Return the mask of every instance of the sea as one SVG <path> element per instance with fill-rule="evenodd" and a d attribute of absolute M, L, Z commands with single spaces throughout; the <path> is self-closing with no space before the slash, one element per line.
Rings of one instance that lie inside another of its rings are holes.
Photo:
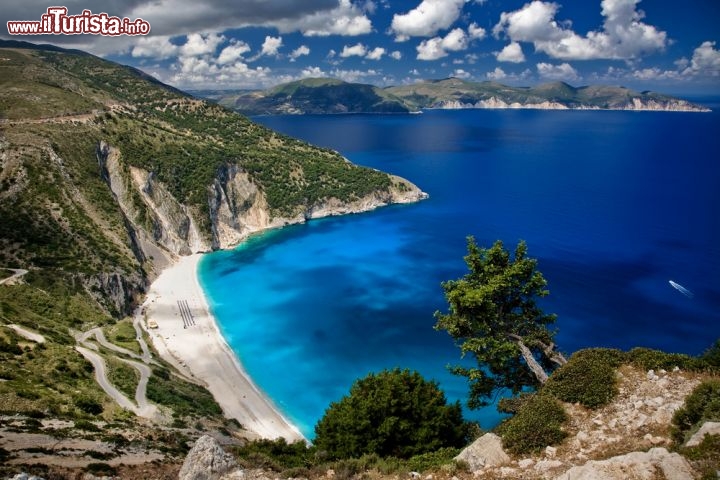
<path fill-rule="evenodd" d="M 698 355 L 720 337 L 720 99 L 707 102 L 713 113 L 507 110 L 428 110 L 416 115 L 344 115 L 264 116 L 253 119 L 282 133 L 336 150 L 355 163 L 399 175 L 415 183 L 431 197 L 419 203 L 385 207 L 367 213 L 321 219 L 256 235 L 235 249 L 205 255 L 198 274 L 223 335 L 255 382 L 308 439 L 329 405 L 347 395 L 354 381 L 372 372 L 395 368 L 416 370 L 439 384 L 449 401 L 467 401 L 466 379 L 449 374 L 447 366 L 468 362 L 446 332 L 434 330 L 434 312 L 448 310 L 440 283 L 465 275 L 466 238 L 471 235 L 484 247 L 500 238 L 511 251 L 522 238 L 548 282 L 549 295 L 540 301 L 545 312 L 557 314 L 557 345 L 568 354 L 586 347 L 632 348 L 638 346 Z M 466 416 L 485 428 L 493 427 L 501 418 L 493 405 L 480 410 L 465 410 Z"/>

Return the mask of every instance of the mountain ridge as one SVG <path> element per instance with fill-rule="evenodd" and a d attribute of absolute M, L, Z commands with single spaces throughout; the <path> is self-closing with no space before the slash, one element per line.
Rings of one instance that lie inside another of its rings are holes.
<path fill-rule="evenodd" d="M 514 87 L 491 81 L 471 82 L 453 77 L 443 79 L 425 80 L 413 84 L 381 88 L 366 84 L 345 82 L 337 79 L 323 78 L 308 78 L 278 85 L 267 90 L 248 92 L 215 92 L 208 97 L 223 105 L 249 115 L 272 114 L 395 113 L 416 113 L 426 109 L 465 109 L 474 108 L 497 109 L 522 109 L 613 110 L 642 110 L 704 112 L 710 110 L 682 99 L 647 91 L 638 92 L 619 86 L 594 85 L 577 87 L 559 81 L 540 84 L 534 87 Z"/>

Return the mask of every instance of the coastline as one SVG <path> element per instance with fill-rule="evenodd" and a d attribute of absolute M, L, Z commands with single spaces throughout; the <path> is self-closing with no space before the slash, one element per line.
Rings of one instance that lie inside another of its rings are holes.
<path fill-rule="evenodd" d="M 212 394 L 222 409 L 226 417 L 237 419 L 244 429 L 263 438 L 275 439 L 282 437 L 289 442 L 305 440 L 299 429 L 287 420 L 267 396 L 255 385 L 222 335 L 198 279 L 197 269 L 202 253 L 183 256 L 164 270 L 151 285 L 143 305 L 138 311 L 144 327 L 161 357 L 170 363 L 188 378 L 205 386 Z M 184 304 L 189 310 L 180 310 Z M 147 327 L 156 324 L 157 328 Z"/>

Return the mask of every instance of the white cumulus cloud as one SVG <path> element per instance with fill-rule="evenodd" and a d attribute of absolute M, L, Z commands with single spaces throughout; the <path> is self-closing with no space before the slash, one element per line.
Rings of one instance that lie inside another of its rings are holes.
<path fill-rule="evenodd" d="M 538 74 L 543 78 L 551 80 L 555 80 L 572 81 L 580 78 L 577 71 L 572 66 L 567 63 L 565 63 L 558 65 L 554 65 L 547 63 L 538 63 L 537 66 Z"/>
<path fill-rule="evenodd" d="M 158 59 L 163 59 L 172 57 L 178 54 L 179 48 L 177 45 L 172 44 L 167 36 L 149 36 L 147 37 L 140 37 L 135 45 L 132 47 L 131 52 L 132 57 L 146 57 Z"/>
<path fill-rule="evenodd" d="M 451 76 L 457 78 L 463 79 L 467 79 L 471 77 L 471 74 L 463 69 L 455 69 Z"/>
<path fill-rule="evenodd" d="M 236 41 L 238 42 L 232 43 L 223 49 L 217 59 L 217 63 L 221 65 L 225 65 L 234 62 L 238 60 L 246 53 L 250 52 L 250 47 L 247 43 L 240 41 Z"/>
<path fill-rule="evenodd" d="M 381 47 L 377 47 L 373 49 L 374 50 L 368 52 L 365 58 L 372 60 L 380 60 L 382 57 L 386 52 L 387 51 L 383 48 Z"/>
<path fill-rule="evenodd" d="M 489 80 L 493 80 L 496 81 L 504 79 L 508 76 L 507 75 L 503 69 L 499 67 L 496 67 L 494 71 L 490 72 L 489 71 L 486 75 Z"/>
<path fill-rule="evenodd" d="M 282 46 L 282 37 L 278 37 L 266 36 L 262 46 L 260 54 L 263 56 L 277 56 L 279 48 Z"/>
<path fill-rule="evenodd" d="M 396 50 L 391 53 L 390 52 L 390 57 L 396 60 L 398 60 L 402 59 L 402 54 L 401 52 Z"/>
<path fill-rule="evenodd" d="M 339 57 L 346 58 L 353 56 L 358 56 L 362 57 L 366 55 L 367 51 L 366 46 L 361 43 L 355 44 L 357 45 L 349 46 L 345 45 L 341 53 Z"/>
<path fill-rule="evenodd" d="M 466 0 L 422 0 L 422 2 L 415 8 L 403 14 L 394 14 L 390 30 L 395 34 L 397 41 L 403 41 L 407 40 L 411 37 L 429 37 L 437 34 L 440 30 L 444 30 L 450 27 L 460 16 L 464 4 Z"/>
<path fill-rule="evenodd" d="M 282 33 L 300 30 L 305 36 L 327 36 L 331 35 L 354 36 L 366 34 L 372 32 L 372 23 L 363 10 L 348 0 L 339 0 L 338 6 L 331 10 L 322 10 L 298 19 L 294 19 L 272 22 Z"/>
<path fill-rule="evenodd" d="M 468 46 L 469 41 L 467 36 L 461 28 L 456 28 L 448 33 L 445 37 L 435 37 L 424 41 L 416 47 L 418 54 L 416 59 L 423 60 L 436 60 L 447 56 L 449 51 L 458 51 L 465 50 Z"/>
<path fill-rule="evenodd" d="M 194 33 L 187 36 L 186 43 L 180 47 L 180 55 L 184 57 L 196 57 L 208 54 L 213 54 L 217 48 L 219 44 L 225 40 L 225 37 L 216 33 L 212 33 L 202 34 Z"/>
<path fill-rule="evenodd" d="M 637 58 L 643 55 L 663 50 L 668 43 L 667 34 L 653 26 L 642 22 L 645 13 L 636 9 L 640 0 L 601 0 L 601 13 L 604 18 L 603 29 L 589 32 L 584 36 L 578 35 L 565 23 L 558 22 L 555 18 L 560 6 L 556 3 L 535 0 L 516 11 L 502 13 L 500 21 L 493 29 L 493 33 L 497 37 L 504 33 L 511 41 L 532 43 L 537 51 L 546 53 L 549 57 L 565 60 L 579 60 L 602 59 L 628 60 Z"/>
<path fill-rule="evenodd" d="M 291 62 L 294 61 L 301 56 L 305 56 L 310 54 L 310 48 L 305 45 L 301 45 L 290 53 L 289 57 Z"/>
<path fill-rule="evenodd" d="M 475 23 L 471 23 L 468 28 L 468 34 L 471 39 L 481 40 L 485 38 L 487 34 L 486 30 Z"/>
<path fill-rule="evenodd" d="M 716 42 L 706 41 L 694 50 L 692 58 L 688 66 L 681 72 L 685 75 L 702 75 L 714 77 L 720 76 L 720 50 L 714 48 Z"/>
<path fill-rule="evenodd" d="M 507 45 L 501 51 L 497 53 L 496 58 L 499 62 L 521 63 L 525 61 L 525 57 L 520 44 L 514 41 Z"/>

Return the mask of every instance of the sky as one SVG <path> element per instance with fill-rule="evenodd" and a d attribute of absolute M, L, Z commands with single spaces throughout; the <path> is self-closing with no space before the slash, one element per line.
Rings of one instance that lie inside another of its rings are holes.
<path fill-rule="evenodd" d="M 667 93 L 720 94 L 720 0 L 517 0 L 68 0 L 63 4 L 73 16 L 84 10 L 132 19 L 142 18 L 152 26 L 147 36 L 53 35 L 20 36 L 7 34 L 7 20 L 39 20 L 51 5 L 40 0 L 3 1 L 0 37 L 77 48 L 140 69 L 180 89 L 257 89 L 307 77 L 330 77 L 382 86 L 414 83 L 420 80 L 454 77 L 475 81 L 492 81 L 524 87 L 559 80 L 575 85 L 606 84 Z"/>

